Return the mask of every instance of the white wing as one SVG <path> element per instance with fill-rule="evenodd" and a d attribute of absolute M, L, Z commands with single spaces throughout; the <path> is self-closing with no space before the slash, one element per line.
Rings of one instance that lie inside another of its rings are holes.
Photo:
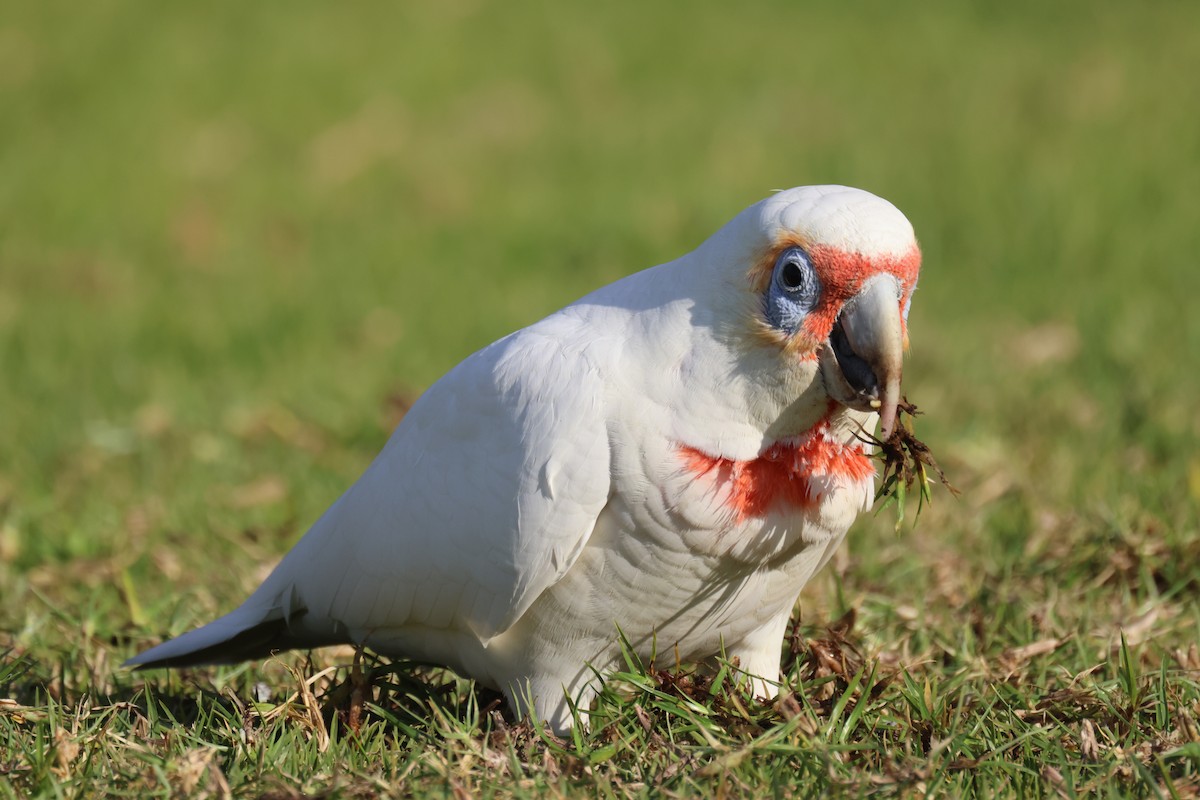
<path fill-rule="evenodd" d="M 468 629 L 485 641 L 510 627 L 546 587 L 559 580 L 578 556 L 609 496 L 609 457 L 602 384 L 594 354 L 600 343 L 577 316 L 558 314 L 475 353 L 428 390 L 411 409 L 369 470 L 332 506 L 245 605 L 282 610 L 285 617 L 304 609 L 306 629 L 321 619 L 331 621 L 358 641 L 374 630 L 410 627 Z"/>

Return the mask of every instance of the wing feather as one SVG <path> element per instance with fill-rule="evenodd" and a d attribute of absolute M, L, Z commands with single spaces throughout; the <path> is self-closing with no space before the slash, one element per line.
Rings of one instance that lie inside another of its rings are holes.
<path fill-rule="evenodd" d="M 306 628 L 334 622 L 364 638 L 375 630 L 422 626 L 471 630 L 484 641 L 509 628 L 544 590 L 560 579 L 577 559 L 610 493 L 610 457 L 605 414 L 603 365 L 612 342 L 590 330 L 579 316 L 558 314 L 470 356 L 423 395 L 406 416 L 379 457 L 352 488 L 315 525 L 246 604 L 275 607 L 290 590 L 307 611 Z"/>

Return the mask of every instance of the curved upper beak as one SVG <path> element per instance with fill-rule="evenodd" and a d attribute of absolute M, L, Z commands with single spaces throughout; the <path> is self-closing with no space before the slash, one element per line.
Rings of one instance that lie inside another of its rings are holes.
<path fill-rule="evenodd" d="M 879 413 L 882 438 L 886 440 L 895 428 L 901 385 L 904 338 L 899 301 L 899 284 L 892 275 L 877 275 L 870 279 L 857 295 L 846 302 L 830 336 L 830 343 L 843 377 L 855 394 L 850 405 L 865 410 L 874 410 Z"/>

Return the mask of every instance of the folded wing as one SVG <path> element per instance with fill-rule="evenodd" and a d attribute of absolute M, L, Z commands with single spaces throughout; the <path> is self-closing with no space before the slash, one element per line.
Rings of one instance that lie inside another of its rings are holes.
<path fill-rule="evenodd" d="M 545 589 L 559 580 L 576 560 L 609 496 L 611 481 L 603 374 L 613 343 L 593 331 L 581 315 L 561 312 L 473 354 L 420 397 L 370 468 L 317 522 L 253 595 L 233 613 L 137 656 L 129 663 L 158 666 L 236 661 L 291 647 L 363 641 L 378 631 L 449 630 L 468 632 L 485 642 L 510 627 Z"/>

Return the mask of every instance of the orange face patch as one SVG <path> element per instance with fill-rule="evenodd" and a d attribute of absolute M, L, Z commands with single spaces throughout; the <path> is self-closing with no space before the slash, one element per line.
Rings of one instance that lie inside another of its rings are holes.
<path fill-rule="evenodd" d="M 832 477 L 860 481 L 874 477 L 875 469 L 859 443 L 848 444 L 834 440 L 830 435 L 828 421 L 822 420 L 800 439 L 774 444 L 753 460 L 741 461 L 709 455 L 693 447 L 679 444 L 678 450 L 686 470 L 697 478 L 711 481 L 738 522 L 753 518 L 761 518 L 776 508 L 809 508 L 819 500 L 820 496 L 811 479 Z"/>
<path fill-rule="evenodd" d="M 916 245 L 902 257 L 882 256 L 870 257 L 824 245 L 810 244 L 792 233 L 781 237 L 758 261 L 749 275 L 754 292 L 765 292 L 780 254 L 790 247 L 799 247 L 806 252 L 822 284 L 821 296 L 817 305 L 808 315 L 800 331 L 786 344 L 803 352 L 813 350 L 827 338 L 845 302 L 856 295 L 868 278 L 881 274 L 892 274 L 900 283 L 902 292 L 899 302 L 902 309 L 906 306 L 916 285 L 922 256 Z M 902 316 L 903 333 L 907 336 L 906 325 Z"/>

